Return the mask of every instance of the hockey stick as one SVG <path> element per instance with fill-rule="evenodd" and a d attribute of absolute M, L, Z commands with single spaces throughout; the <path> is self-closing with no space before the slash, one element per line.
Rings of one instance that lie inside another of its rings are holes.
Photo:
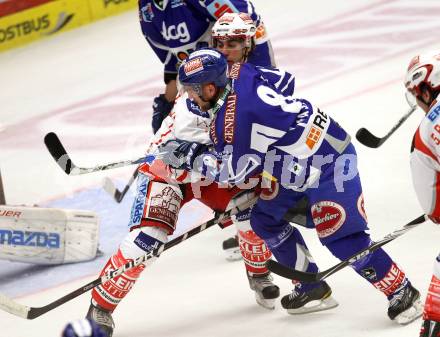
<path fill-rule="evenodd" d="M 273 260 L 266 261 L 268 269 L 278 275 L 289 279 L 307 283 L 314 283 L 319 282 L 349 265 L 350 265 L 356 262 L 375 251 L 379 248 L 391 241 L 404 234 L 415 227 L 429 219 L 425 214 L 404 225 L 401 229 L 398 229 L 387 235 L 382 239 L 374 243 L 370 246 L 362 250 L 345 260 L 324 271 L 316 273 L 303 272 L 293 269 Z"/>
<path fill-rule="evenodd" d="M 3 184 L 2 182 L 1 171 L 0 174 L 0 205 L 4 205 L 6 204 L 6 200 L 4 192 Z"/>
<path fill-rule="evenodd" d="M 385 136 L 380 138 L 374 135 L 368 130 L 364 128 L 359 129 L 356 134 L 356 138 L 359 142 L 368 147 L 373 148 L 378 148 L 405 122 L 416 109 L 416 106 L 412 106 L 408 111 L 391 129 Z"/>
<path fill-rule="evenodd" d="M 145 163 L 149 163 L 160 157 L 163 154 L 161 153 L 153 155 L 151 154 L 139 158 L 134 160 L 128 160 L 105 164 L 87 168 L 85 167 L 79 167 L 74 164 L 58 137 L 55 133 L 51 132 L 45 136 L 44 141 L 47 148 L 54 159 L 60 167 L 66 174 L 71 175 L 78 175 L 111 169 L 137 164 Z"/>
<path fill-rule="evenodd" d="M 215 216 L 210 220 L 194 228 L 146 254 L 125 264 L 117 269 L 110 271 L 104 275 L 62 297 L 42 307 L 29 307 L 16 302 L 4 295 L 0 294 L 0 309 L 25 319 L 34 319 L 54 309 L 99 285 L 104 283 L 141 264 L 155 256 L 159 256 L 162 252 L 171 248 L 179 244 L 189 238 L 217 224 L 222 228 L 220 221 L 227 219 L 241 211 L 253 205 L 257 199 L 256 197 L 242 204 Z"/>
<path fill-rule="evenodd" d="M 104 182 L 103 187 L 106 192 L 113 197 L 116 202 L 119 203 L 121 202 L 133 183 L 136 179 L 138 175 L 138 169 L 136 169 L 125 186 L 122 190 L 117 189 L 115 185 L 111 179 L 107 177 L 104 178 Z"/>

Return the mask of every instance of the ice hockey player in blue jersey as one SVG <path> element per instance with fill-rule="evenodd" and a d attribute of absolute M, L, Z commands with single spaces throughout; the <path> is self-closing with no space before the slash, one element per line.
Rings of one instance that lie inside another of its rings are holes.
<path fill-rule="evenodd" d="M 315 229 L 322 244 L 328 248 L 333 255 L 342 260 L 367 247 L 371 244 L 364 207 L 361 183 L 357 167 L 357 157 L 355 149 L 346 131 L 326 114 L 307 100 L 286 95 L 282 78 L 276 82 L 270 80 L 270 75 L 282 71 L 258 67 L 248 64 L 235 64 L 230 70 L 227 78 L 227 66 L 225 58 L 215 50 L 207 49 L 194 52 L 179 68 L 179 78 L 183 88 L 200 108 L 198 113 L 212 116 L 210 135 L 215 150 L 197 143 L 183 144 L 173 152 L 180 166 L 200 172 L 211 179 L 233 185 L 252 186 L 252 176 L 261 175 L 273 186 L 272 191 L 261 196 L 251 213 L 251 224 L 253 229 L 266 243 L 278 261 L 290 267 L 316 273 L 319 269 L 315 263 L 304 264 L 308 251 L 300 232 L 283 219 L 284 213 L 305 195 L 309 200 L 307 225 Z M 385 295 L 389 301 L 388 316 L 400 324 L 407 324 L 420 316 L 422 311 L 419 292 L 414 288 L 404 272 L 382 248 L 353 264 L 354 271 Z M 306 305 L 313 301 L 325 309 L 335 305 L 329 299 L 329 288 L 325 281 L 313 284 L 296 284 L 292 293 L 283 297 L 280 304 L 292 314 L 307 312 Z"/>
<path fill-rule="evenodd" d="M 254 41 L 255 45 L 247 61 L 253 64 L 264 66 L 274 66 L 272 48 L 271 48 L 262 19 L 256 12 L 252 2 L 245 0 L 139 0 L 139 18 L 143 35 L 164 66 L 164 73 L 165 91 L 154 99 L 152 126 L 154 133 L 158 130 L 163 120 L 172 109 L 177 92 L 176 83 L 177 70 L 179 65 L 192 51 L 209 45 L 211 38 L 211 30 L 216 20 L 225 13 L 240 12 L 249 14 L 258 29 Z"/>

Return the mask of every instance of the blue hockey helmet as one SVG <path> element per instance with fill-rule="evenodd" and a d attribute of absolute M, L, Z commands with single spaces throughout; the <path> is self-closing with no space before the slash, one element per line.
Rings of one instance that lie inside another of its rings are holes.
<path fill-rule="evenodd" d="M 218 87 L 225 87 L 227 83 L 227 60 L 221 53 L 211 48 L 207 48 L 205 49 L 201 49 L 191 53 L 187 59 L 183 61 L 179 68 L 179 81 L 184 86 L 195 86 L 207 83 L 213 83 Z"/>

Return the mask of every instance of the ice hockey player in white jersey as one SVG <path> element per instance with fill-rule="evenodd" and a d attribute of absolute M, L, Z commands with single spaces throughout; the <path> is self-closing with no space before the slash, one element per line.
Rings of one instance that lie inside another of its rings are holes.
<path fill-rule="evenodd" d="M 180 208 L 187 202 L 195 198 L 216 211 L 222 212 L 245 199 L 254 196 L 254 191 L 246 191 L 245 195 L 238 187 L 222 188 L 209 182 L 207 185 L 194 183 L 194 179 L 184 170 L 176 170 L 167 165 L 161 160 L 156 160 L 152 165 L 146 164 L 140 166 L 139 171 L 137 194 L 132 208 L 129 226 L 130 232 L 122 242 L 118 250 L 109 260 L 101 272 L 104 273 L 144 254 L 148 250 L 166 242 L 168 236 L 174 232 Z M 251 230 L 249 220 L 249 210 L 234 217 L 239 243 L 238 248 L 243 258 L 250 287 L 255 293 L 255 297 L 258 304 L 268 309 L 274 309 L 275 300 L 279 295 L 279 288 L 274 283 L 264 263 L 271 257 L 271 253 L 266 247 L 265 243 Z M 157 148 L 173 140 L 193 142 L 209 145 L 211 141 L 209 137 L 209 126 L 211 119 L 207 116 L 198 115 L 191 110 L 199 109 L 185 96 L 178 98 L 170 115 L 166 117 L 150 144 L 148 153 L 158 153 Z M 246 60 L 254 45 L 253 39 L 257 28 L 248 14 L 242 13 L 225 13 L 212 30 L 214 43 L 223 51 L 231 63 Z M 112 337 L 114 323 L 111 314 L 120 302 L 128 293 L 146 266 L 142 265 L 119 276 L 94 289 L 92 293 L 92 303 L 86 316 L 96 321 Z M 293 91 L 295 78 L 289 77 L 285 82 L 287 90 Z"/>
<path fill-rule="evenodd" d="M 419 201 L 425 213 L 435 224 L 440 224 L 440 105 L 439 99 L 440 87 L 440 52 L 415 56 L 409 64 L 405 80 L 405 86 L 407 90 L 407 96 L 424 111 L 426 115 L 423 119 L 415 133 L 411 149 L 411 167 L 413 184 Z M 440 254 L 435 260 L 433 273 L 424 307 L 423 322 L 419 337 L 440 337 Z"/>

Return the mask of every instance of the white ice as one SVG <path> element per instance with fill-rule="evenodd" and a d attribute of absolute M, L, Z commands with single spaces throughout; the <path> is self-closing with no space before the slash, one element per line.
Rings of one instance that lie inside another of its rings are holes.
<path fill-rule="evenodd" d="M 152 98 L 162 90 L 162 66 L 145 42 L 138 26 L 137 11 L 131 11 L 0 55 L 0 165 L 8 204 L 46 204 L 60 199 L 73 200 L 82 191 L 99 188 L 102 177 L 106 175 L 126 181 L 134 168 L 70 178 L 56 166 L 44 146 L 42 139 L 47 132 L 54 131 L 59 134 L 77 164 L 93 165 L 142 155 L 146 139 L 151 135 L 150 126 Z M 366 127 L 378 135 L 384 135 L 407 110 L 403 87 L 403 78 L 409 59 L 420 51 L 440 48 L 438 39 L 440 6 L 437 0 L 321 1 L 278 0 L 274 1 L 254 0 L 255 5 L 264 18 L 279 66 L 297 74 L 297 94 L 311 100 L 341 123 L 353 136 L 360 127 Z M 231 263 L 224 261 L 220 242 L 234 232 L 211 229 L 165 253 L 143 276 L 114 314 L 116 324 L 115 337 L 202 337 L 247 336 L 260 337 L 357 336 L 404 337 L 417 336 L 421 320 L 404 327 L 398 326 L 386 317 L 387 302 L 384 296 L 348 268 L 327 279 L 341 305 L 334 310 L 302 316 L 288 316 L 278 303 L 275 311 L 267 311 L 257 306 L 249 289 L 242 262 Z M 379 149 L 368 149 L 355 141 L 372 237 L 379 238 L 408 222 L 422 213 L 412 189 L 408 160 L 412 135 L 423 115 L 419 110 Z M 438 251 L 439 230 L 433 223 L 427 223 L 386 246 L 387 250 L 405 271 L 424 299 L 431 275 L 432 264 Z M 34 320 L 27 321 L 0 311 L 0 337 L 57 337 L 66 322 L 84 316 L 89 304 L 88 293 Z M 71 273 L 71 281 L 45 290 L 44 279 L 35 284 L 35 293 L 17 298 L 19 302 L 32 306 L 43 306 L 95 278 L 100 269 L 99 265 L 88 275 Z M 316 261 L 324 269 L 338 262 L 319 242 L 314 231 L 302 230 Z M 284 295 L 291 291 L 289 281 L 275 277 Z M 102 199 L 108 214 L 120 210 L 110 199 Z M 30 275 L 17 276 L 11 293 L 20 290 L 22 280 Z M 199 212 L 206 218 L 208 211 L 204 209 Z M 98 200 L 87 200 L 92 206 Z"/>

